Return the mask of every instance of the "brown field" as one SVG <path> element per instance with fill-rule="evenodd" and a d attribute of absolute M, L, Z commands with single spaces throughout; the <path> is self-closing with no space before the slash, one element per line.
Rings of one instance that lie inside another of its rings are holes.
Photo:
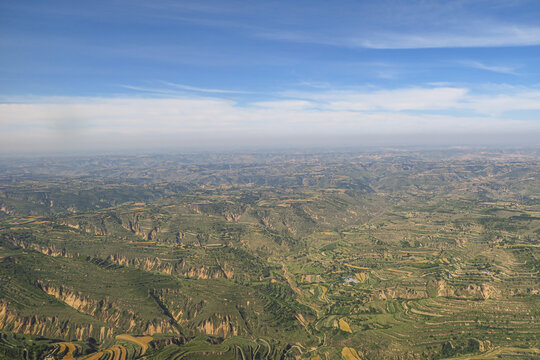
<path fill-rule="evenodd" d="M 347 360 L 361 360 L 360 356 L 359 355 L 355 349 L 348 347 L 344 347 L 342 350 L 341 354 L 344 359 Z"/>
<path fill-rule="evenodd" d="M 343 331 L 350 333 L 352 333 L 352 331 L 349 325 L 345 320 L 346 319 L 343 318 L 339 319 L 339 328 Z"/>
<path fill-rule="evenodd" d="M 366 267 L 362 267 L 353 265 L 346 263 L 344 263 L 345 266 L 356 269 L 365 270 L 370 270 L 370 268 Z"/>
<path fill-rule="evenodd" d="M 154 339 L 150 336 L 136 337 L 126 334 L 116 335 L 116 340 L 123 340 L 135 343 L 141 347 L 141 354 L 139 355 L 144 355 L 146 352 L 148 348 L 148 343 Z"/>

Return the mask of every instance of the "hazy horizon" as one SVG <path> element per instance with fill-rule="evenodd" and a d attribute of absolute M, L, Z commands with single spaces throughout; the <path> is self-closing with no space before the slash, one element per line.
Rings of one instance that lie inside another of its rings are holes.
<path fill-rule="evenodd" d="M 1 156 L 7 157 L 20 156 L 44 156 L 48 157 L 63 156 L 107 155 L 116 156 L 129 155 L 211 153 L 271 153 L 275 152 L 284 153 L 304 152 L 309 153 L 350 151 L 355 152 L 384 150 L 388 149 L 429 151 L 434 150 L 442 150 L 465 149 L 476 151 L 484 149 L 491 150 L 514 149 L 538 149 L 538 139 L 540 134 L 528 134 L 468 134 L 412 134 L 396 136 L 382 135 L 355 135 L 330 137 L 322 135 L 300 136 L 264 137 L 244 139 L 214 138 L 206 137 L 202 143 L 197 143 L 198 138 L 192 139 L 189 143 L 172 139 L 168 142 L 161 138 L 160 144 L 142 144 L 138 146 L 123 143 L 108 145 L 105 140 L 101 143 L 79 143 L 77 147 L 68 147 L 65 142 L 57 146 L 51 145 L 33 148 L 29 146 L 23 150 L 19 148 L 9 149 L 4 142 Z"/>

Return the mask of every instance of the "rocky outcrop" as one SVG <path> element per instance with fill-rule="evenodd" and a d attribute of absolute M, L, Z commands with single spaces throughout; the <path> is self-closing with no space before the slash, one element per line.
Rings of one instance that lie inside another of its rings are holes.
<path fill-rule="evenodd" d="M 223 215 L 227 221 L 232 222 L 238 222 L 242 214 L 229 212 L 225 212 Z"/>
<path fill-rule="evenodd" d="M 140 215 L 136 215 L 133 219 L 128 221 L 128 224 L 127 229 L 133 233 L 140 236 L 144 237 L 144 233 L 141 228 L 140 223 Z"/>
<path fill-rule="evenodd" d="M 204 320 L 195 328 L 199 331 L 208 335 L 212 335 L 216 336 L 225 337 L 235 336 L 239 334 L 239 330 L 237 325 L 233 324 L 229 315 L 214 314 L 209 318 Z"/>
<path fill-rule="evenodd" d="M 73 223 L 74 222 L 63 221 L 65 222 L 61 222 L 61 224 L 70 228 L 86 232 L 94 235 L 101 236 L 107 235 L 107 229 L 104 223 L 99 224 L 99 225 L 86 222 L 83 222 L 85 221 Z"/>
<path fill-rule="evenodd" d="M 470 284 L 466 286 L 462 287 L 453 287 L 449 285 L 446 281 L 442 280 L 438 280 L 435 285 L 437 286 L 437 296 L 465 298 L 484 299 L 497 298 L 501 296 L 501 291 L 490 284 Z"/>
<path fill-rule="evenodd" d="M 14 213 L 4 205 L 0 205 L 0 212 L 2 212 L 6 214 L 7 215 L 11 215 Z"/>
<path fill-rule="evenodd" d="M 131 232 L 141 237 L 145 240 L 151 241 L 155 241 L 158 231 L 159 233 L 160 227 L 156 225 L 149 226 L 147 224 L 146 226 L 142 224 L 143 217 L 139 214 L 135 214 L 132 218 L 128 220 L 122 219 L 121 222 L 122 227 Z"/>
<path fill-rule="evenodd" d="M 157 234 L 159 230 L 159 227 L 155 226 L 149 231 L 146 237 L 148 241 L 152 241 L 156 239 Z"/>

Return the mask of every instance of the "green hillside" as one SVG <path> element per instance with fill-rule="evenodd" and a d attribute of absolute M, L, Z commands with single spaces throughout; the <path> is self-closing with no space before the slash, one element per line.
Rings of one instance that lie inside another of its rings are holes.
<path fill-rule="evenodd" d="M 354 359 L 539 358 L 540 260 L 540 166 L 537 152 L 388 151 L 358 153 L 286 154 L 220 154 L 51 159 L 46 162 L 0 161 L 0 358 L 11 359 L 231 359 Z"/>

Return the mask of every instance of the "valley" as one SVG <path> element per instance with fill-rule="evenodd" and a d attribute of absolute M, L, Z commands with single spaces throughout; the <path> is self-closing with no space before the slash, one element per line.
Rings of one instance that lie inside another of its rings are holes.
<path fill-rule="evenodd" d="M 491 151 L 467 150 L 425 151 L 395 150 L 332 153 L 220 154 L 159 155 L 89 158 L 4 159 L 0 160 L 0 358 L 13 359 L 384 359 L 535 358 L 540 354 L 538 317 L 540 305 L 540 184 L 538 154 L 535 150 Z"/>

